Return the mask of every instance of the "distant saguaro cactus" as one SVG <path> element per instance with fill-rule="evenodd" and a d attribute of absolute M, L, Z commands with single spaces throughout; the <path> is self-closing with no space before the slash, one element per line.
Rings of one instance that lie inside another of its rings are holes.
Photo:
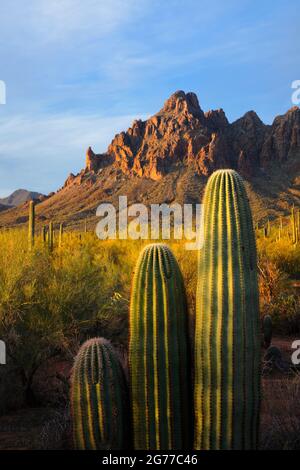
<path fill-rule="evenodd" d="M 81 347 L 75 359 L 71 380 L 71 408 L 74 442 L 76 448 L 80 450 L 103 450 L 112 449 L 116 450 L 124 448 L 128 439 L 129 415 L 126 411 L 128 404 L 128 395 L 124 373 L 120 362 L 110 342 L 103 338 L 94 338 L 85 342 Z"/>
<path fill-rule="evenodd" d="M 48 233 L 48 246 L 50 251 L 52 252 L 54 247 L 54 232 L 53 223 L 52 220 L 49 224 Z"/>
<path fill-rule="evenodd" d="M 35 205 L 33 200 L 32 199 L 29 203 L 29 214 L 28 233 L 28 239 L 29 249 L 32 249 L 34 245 L 35 233 Z"/>
<path fill-rule="evenodd" d="M 62 247 L 63 237 L 63 227 L 64 229 L 63 223 L 60 223 L 59 232 L 59 245 L 60 249 Z"/>
<path fill-rule="evenodd" d="M 196 449 L 256 449 L 257 441 L 260 399 L 260 323 L 258 301 L 257 266 L 255 237 L 249 204 L 242 178 L 234 170 L 219 170 L 212 174 L 207 183 L 204 199 L 204 245 L 200 251 L 197 294 L 195 346 L 195 439 L 194 444 Z"/>
<path fill-rule="evenodd" d="M 43 226 L 42 229 L 42 240 L 44 244 L 46 243 L 47 239 L 47 231 L 46 226 Z"/>
<path fill-rule="evenodd" d="M 146 247 L 141 253 L 136 266 L 133 282 L 131 298 L 130 315 L 129 365 L 134 445 L 135 449 L 185 449 L 191 447 L 190 436 L 190 412 L 192 403 L 190 369 L 188 345 L 188 323 L 186 297 L 182 276 L 176 260 L 172 252 L 167 246 L 160 244 L 153 244 Z"/>
<path fill-rule="evenodd" d="M 292 237 L 292 242 L 293 244 L 297 244 L 298 242 L 298 234 L 299 236 L 298 230 L 296 218 L 295 209 L 293 205 L 291 212 L 291 219 Z"/>

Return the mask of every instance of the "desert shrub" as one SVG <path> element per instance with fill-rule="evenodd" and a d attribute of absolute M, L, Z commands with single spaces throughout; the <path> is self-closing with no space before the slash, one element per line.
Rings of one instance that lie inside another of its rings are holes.
<path fill-rule="evenodd" d="M 30 404 L 36 402 L 33 386 L 34 377 L 38 369 L 51 358 L 61 356 L 72 358 L 78 348 L 79 343 L 90 336 L 103 335 L 117 342 L 127 342 L 127 312 L 130 287 L 131 263 L 127 258 L 132 254 L 130 249 L 110 243 L 105 244 L 89 234 L 80 241 L 74 234 L 66 235 L 62 249 L 56 248 L 52 254 L 38 242 L 33 251 L 28 252 L 26 232 L 16 230 L 13 235 L 5 232 L 0 235 L 2 244 L 7 248 L 0 253 L 0 338 L 6 342 L 8 356 L 22 382 L 26 401 Z"/>
<path fill-rule="evenodd" d="M 300 329 L 300 308 L 299 297 L 291 290 L 288 275 L 281 270 L 279 266 L 269 259 L 264 256 L 260 256 L 258 264 L 259 274 L 260 303 L 261 313 L 263 315 L 271 315 L 276 332 L 287 334 L 299 333 Z"/>
<path fill-rule="evenodd" d="M 283 272 L 287 274 L 292 278 L 300 278 L 300 244 L 294 245 L 288 238 L 284 238 L 281 240 L 270 239 L 258 239 L 258 249 L 260 254 L 265 256 L 271 261 Z"/>

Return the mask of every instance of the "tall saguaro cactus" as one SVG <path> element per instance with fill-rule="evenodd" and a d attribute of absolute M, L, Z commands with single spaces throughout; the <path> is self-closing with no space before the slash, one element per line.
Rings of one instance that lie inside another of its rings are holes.
<path fill-rule="evenodd" d="M 35 231 L 35 205 L 33 200 L 32 199 L 29 203 L 29 214 L 28 233 L 28 241 L 29 249 L 32 249 L 34 245 Z"/>
<path fill-rule="evenodd" d="M 171 251 L 167 246 L 160 244 L 154 244 L 146 247 L 142 252 L 137 263 L 133 282 L 130 311 L 129 365 L 134 445 L 135 449 L 181 449 L 188 448 L 190 444 L 190 411 L 191 407 L 188 340 L 188 325 L 186 296 L 181 273 L 176 260 Z"/>
<path fill-rule="evenodd" d="M 111 344 L 103 338 L 94 338 L 87 341 L 81 346 L 74 363 L 71 380 L 71 407 L 74 442 L 76 448 L 80 450 L 88 450 L 123 449 L 127 440 L 128 430 L 128 414 L 125 407 L 128 406 L 128 397 L 124 373 L 119 360 Z"/>
<path fill-rule="evenodd" d="M 209 178 L 204 197 L 204 244 L 200 252 L 197 294 L 195 349 L 195 449 L 254 449 L 257 445 L 260 400 L 260 327 L 256 262 L 256 246 L 251 213 L 242 178 L 233 170 L 218 170 Z"/>

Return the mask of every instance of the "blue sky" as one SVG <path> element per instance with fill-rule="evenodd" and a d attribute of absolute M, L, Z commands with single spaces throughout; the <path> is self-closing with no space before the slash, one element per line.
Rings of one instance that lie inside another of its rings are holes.
<path fill-rule="evenodd" d="M 77 172 L 83 167 L 86 148 L 91 145 L 96 152 L 104 151 L 116 133 L 127 128 L 135 117 L 145 118 L 159 110 L 170 94 L 179 89 L 196 92 L 203 110 L 223 108 L 231 122 L 253 108 L 265 122 L 270 123 L 276 114 L 281 114 L 291 107 L 291 82 L 300 78 L 299 1 L 209 0 L 2 0 L 0 8 L 0 79 L 5 81 L 7 89 L 7 105 L 0 105 L 0 198 L 21 187 L 46 193 L 61 186 L 70 171 Z"/>

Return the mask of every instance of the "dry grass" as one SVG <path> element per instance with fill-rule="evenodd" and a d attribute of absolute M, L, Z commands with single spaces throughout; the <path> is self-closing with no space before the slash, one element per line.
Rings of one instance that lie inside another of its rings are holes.
<path fill-rule="evenodd" d="M 292 378 L 284 376 L 275 379 L 269 378 L 264 378 L 262 382 L 262 388 L 263 396 L 261 416 L 261 433 L 260 448 L 271 450 L 300 450 L 300 375 L 296 375 Z"/>

